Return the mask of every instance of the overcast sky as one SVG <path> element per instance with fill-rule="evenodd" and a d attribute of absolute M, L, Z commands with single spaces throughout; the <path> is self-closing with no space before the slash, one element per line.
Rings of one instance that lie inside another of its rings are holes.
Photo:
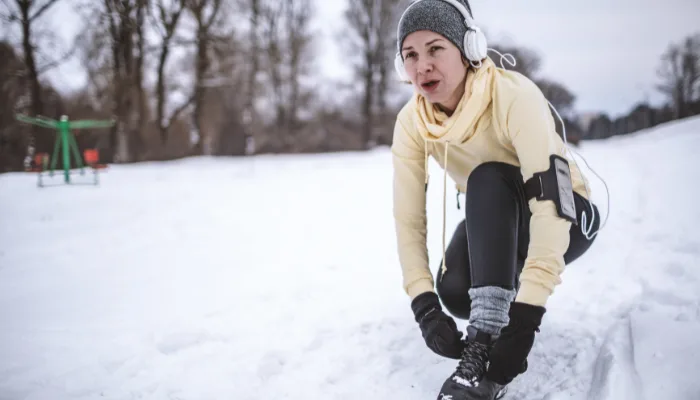
<path fill-rule="evenodd" d="M 563 83 L 577 95 L 576 110 L 581 111 L 606 111 L 612 114 L 624 113 L 647 94 L 652 101 L 659 99 L 654 89 L 659 58 L 669 43 L 680 39 L 693 32 L 700 33 L 700 0 L 471 0 L 470 4 L 477 22 L 488 31 L 489 37 L 499 41 L 506 40 L 536 50 L 543 59 L 542 74 Z M 325 1 L 318 5 L 329 21 L 341 17 L 345 1 Z M 341 53 L 336 50 L 325 54 L 327 64 L 335 64 Z M 489 53 L 497 62 L 498 54 Z"/>
<path fill-rule="evenodd" d="M 470 0 L 476 19 L 494 40 L 506 40 L 536 50 L 543 59 L 542 74 L 568 86 L 577 95 L 576 110 L 581 111 L 605 111 L 614 115 L 627 112 L 638 101 L 646 96 L 658 103 L 659 96 L 654 89 L 659 58 L 670 42 L 677 41 L 691 33 L 700 31 L 700 0 L 566 0 L 562 1 L 542 0 Z M 347 77 L 350 71 L 345 62 L 348 56 L 344 48 L 336 42 L 336 36 L 343 25 L 343 12 L 346 7 L 345 0 L 317 0 L 317 17 L 315 24 L 324 36 L 320 43 L 319 58 L 324 76 L 332 78 Z M 70 88 L 83 84 L 83 77 L 74 61 L 52 74 L 57 85 Z M 80 20 L 72 15 L 69 6 L 52 11 L 52 20 L 62 22 L 62 35 L 69 41 L 77 31 Z"/>

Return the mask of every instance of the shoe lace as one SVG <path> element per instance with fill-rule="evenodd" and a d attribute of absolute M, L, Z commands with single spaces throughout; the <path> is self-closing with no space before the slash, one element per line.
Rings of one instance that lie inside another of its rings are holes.
<path fill-rule="evenodd" d="M 485 372 L 488 359 L 489 351 L 488 346 L 484 344 L 472 341 L 467 341 L 463 350 L 461 358 L 458 364 L 457 371 L 460 377 L 468 381 L 473 385 L 476 385 L 481 379 Z"/>

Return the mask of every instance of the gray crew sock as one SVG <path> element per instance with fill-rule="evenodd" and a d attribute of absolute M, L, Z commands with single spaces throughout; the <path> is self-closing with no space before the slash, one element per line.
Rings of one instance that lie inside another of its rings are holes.
<path fill-rule="evenodd" d="M 471 299 L 471 307 L 469 324 L 473 326 L 480 331 L 493 335 L 499 335 L 502 328 L 508 324 L 510 304 L 514 299 L 517 292 L 513 289 L 506 289 L 495 286 L 484 286 L 486 287 L 473 288 L 469 290 L 469 295 Z"/>

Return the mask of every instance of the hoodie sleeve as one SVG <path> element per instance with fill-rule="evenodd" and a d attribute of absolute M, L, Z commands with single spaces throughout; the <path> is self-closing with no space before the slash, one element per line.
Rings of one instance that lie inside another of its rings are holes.
<path fill-rule="evenodd" d="M 393 212 L 399 260 L 401 266 L 403 278 L 403 288 L 412 299 L 422 293 L 433 290 L 433 279 L 429 269 L 429 262 L 426 241 L 427 235 L 426 216 L 425 169 L 425 144 L 418 134 L 407 129 L 411 124 L 403 111 L 397 119 L 394 130 L 391 150 L 393 169 Z"/>
<path fill-rule="evenodd" d="M 549 296 L 553 293 L 555 286 L 561 283 L 560 275 L 563 271 L 565 265 L 563 256 L 569 245 L 570 222 L 558 216 L 554 203 L 550 201 L 539 201 L 533 198 L 528 202 L 532 215 L 530 223 L 530 240 L 527 257 L 520 278 L 520 288 L 515 301 L 544 306 Z M 519 160 L 524 181 L 532 177 L 534 173 L 547 170 L 550 165 L 550 154 L 563 155 L 563 143 L 556 132 L 553 118 L 546 100 L 538 88 L 532 83 L 516 97 L 509 109 L 507 115 L 507 133 Z"/>

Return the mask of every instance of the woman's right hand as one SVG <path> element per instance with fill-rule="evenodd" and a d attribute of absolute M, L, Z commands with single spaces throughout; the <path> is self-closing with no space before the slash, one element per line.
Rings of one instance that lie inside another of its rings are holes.
<path fill-rule="evenodd" d="M 462 351 L 465 345 L 462 340 L 462 333 L 458 330 L 454 319 L 443 312 L 437 294 L 433 292 L 426 292 L 415 297 L 411 304 L 415 319 L 418 323 L 427 346 L 435 353 L 442 356 L 454 359 L 460 359 Z"/>

